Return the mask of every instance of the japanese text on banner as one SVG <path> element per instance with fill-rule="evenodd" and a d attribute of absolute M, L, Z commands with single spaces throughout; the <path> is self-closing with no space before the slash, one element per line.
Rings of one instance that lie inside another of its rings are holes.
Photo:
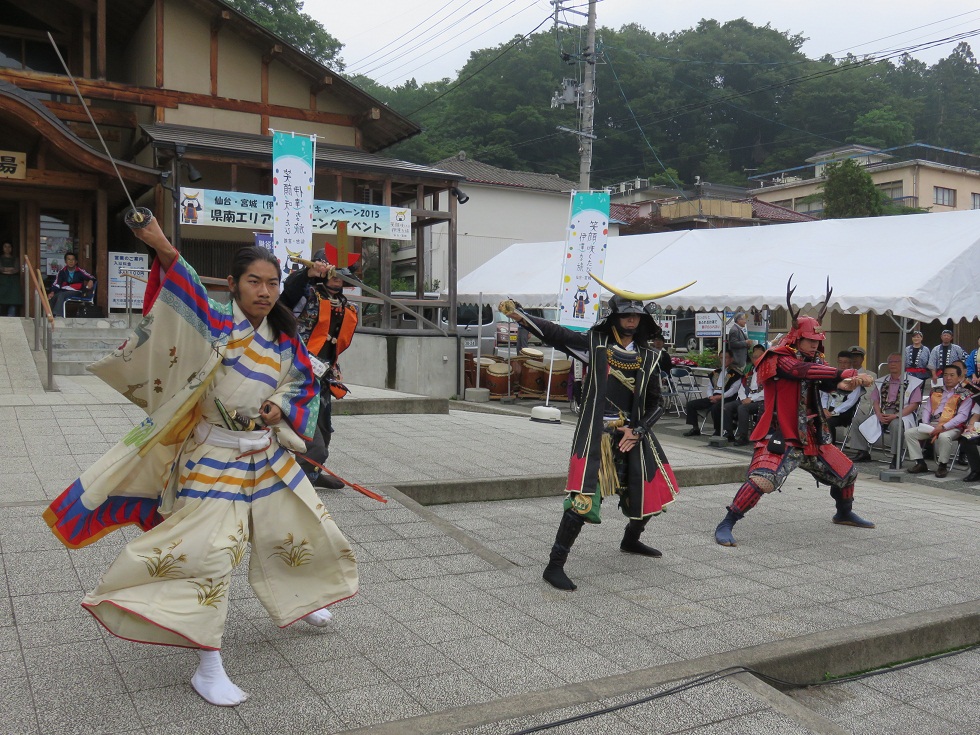
<path fill-rule="evenodd" d="M 589 275 L 590 272 L 602 279 L 606 260 L 610 198 L 608 192 L 573 192 L 572 197 L 570 221 L 567 233 L 563 262 L 563 270 L 559 295 L 559 324 L 580 330 L 589 329 L 596 320 L 600 305 L 600 287 Z"/>
<path fill-rule="evenodd" d="M 274 253 L 284 264 L 289 256 L 310 259 L 312 251 L 315 136 L 281 132 L 273 132 L 273 213 Z"/>

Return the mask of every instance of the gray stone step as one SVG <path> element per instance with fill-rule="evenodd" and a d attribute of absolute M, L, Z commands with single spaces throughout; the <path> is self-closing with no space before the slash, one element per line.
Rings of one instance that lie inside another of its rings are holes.
<path fill-rule="evenodd" d="M 53 352 L 53 372 L 58 375 L 87 375 L 86 366 L 100 359 L 117 348 L 130 335 L 129 321 L 124 317 L 113 317 L 102 319 L 57 318 L 52 338 Z M 134 316 L 133 325 L 139 322 Z"/>
<path fill-rule="evenodd" d="M 56 317 L 55 322 L 55 330 L 82 328 L 83 329 L 107 329 L 112 328 L 125 329 L 129 329 L 129 321 L 124 317 L 120 317 L 115 316 L 108 318 L 68 318 Z M 134 317 L 133 321 L 133 325 L 138 324 L 138 319 Z"/>
<path fill-rule="evenodd" d="M 51 342 L 57 355 L 62 352 L 83 350 L 82 351 L 100 350 L 104 352 L 109 352 L 114 350 L 125 340 L 125 336 L 116 338 L 112 337 L 103 339 L 70 337 L 60 336 L 56 332 Z"/>

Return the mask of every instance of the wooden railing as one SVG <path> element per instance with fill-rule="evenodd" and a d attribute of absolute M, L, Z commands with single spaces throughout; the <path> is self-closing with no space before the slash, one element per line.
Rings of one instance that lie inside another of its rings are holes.
<path fill-rule="evenodd" d="M 43 278 L 39 270 L 33 267 L 26 253 L 23 257 L 25 268 L 28 274 L 34 297 L 34 309 L 35 339 L 34 352 L 44 349 L 46 353 L 47 375 L 46 390 L 51 391 L 60 391 L 54 380 L 53 369 L 53 352 L 52 339 L 55 326 L 55 319 L 43 285 Z M 42 312 L 46 318 L 46 325 L 42 319 Z"/>

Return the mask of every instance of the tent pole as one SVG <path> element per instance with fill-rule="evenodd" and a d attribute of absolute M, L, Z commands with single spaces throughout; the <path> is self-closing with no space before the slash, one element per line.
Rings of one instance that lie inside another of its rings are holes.
<path fill-rule="evenodd" d="M 898 407 L 899 416 L 897 420 L 897 434 L 895 442 L 895 447 L 889 469 L 883 470 L 879 473 L 879 480 L 887 482 L 902 482 L 904 473 L 900 461 L 904 438 L 904 420 L 902 416 L 905 405 L 906 383 L 905 358 L 906 339 L 908 332 L 908 318 L 903 316 L 900 322 L 892 313 L 888 315 L 899 328 L 899 353 L 901 357 L 902 370 L 900 378 L 900 385 L 898 399 Z"/>
<path fill-rule="evenodd" d="M 719 358 L 720 379 L 722 384 L 722 392 L 720 401 L 719 436 L 711 436 L 709 439 L 709 446 L 727 446 L 727 441 L 725 438 L 724 414 L 725 392 L 728 364 L 723 365 L 725 351 L 727 343 L 726 320 L 725 318 L 726 310 L 722 308 L 721 315 L 721 334 Z"/>

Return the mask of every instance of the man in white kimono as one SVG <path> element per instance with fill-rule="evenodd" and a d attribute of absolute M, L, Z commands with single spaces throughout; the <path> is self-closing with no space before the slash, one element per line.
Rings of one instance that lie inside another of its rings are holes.
<path fill-rule="evenodd" d="M 359 583 L 352 550 L 324 507 L 291 452 L 303 451 L 316 423 L 318 388 L 306 350 L 296 336 L 295 317 L 278 302 L 279 267 L 269 250 L 244 247 L 237 255 L 228 280 L 233 299 L 227 305 L 211 301 L 193 269 L 177 254 L 154 220 L 135 234 L 157 252 L 143 306 L 145 317 L 125 344 L 92 367 L 93 372 L 147 411 L 148 417 L 66 489 L 43 515 L 57 537 L 70 548 L 82 548 L 122 525 L 137 524 L 147 532 L 129 542 L 81 605 L 113 634 L 136 642 L 199 648 L 201 662 L 190 683 L 209 703 L 233 707 L 248 698 L 225 674 L 220 655 L 232 571 L 251 549 L 248 580 L 276 625 L 285 627 L 300 619 L 322 626 L 331 618 L 325 607 L 355 594 Z"/>

